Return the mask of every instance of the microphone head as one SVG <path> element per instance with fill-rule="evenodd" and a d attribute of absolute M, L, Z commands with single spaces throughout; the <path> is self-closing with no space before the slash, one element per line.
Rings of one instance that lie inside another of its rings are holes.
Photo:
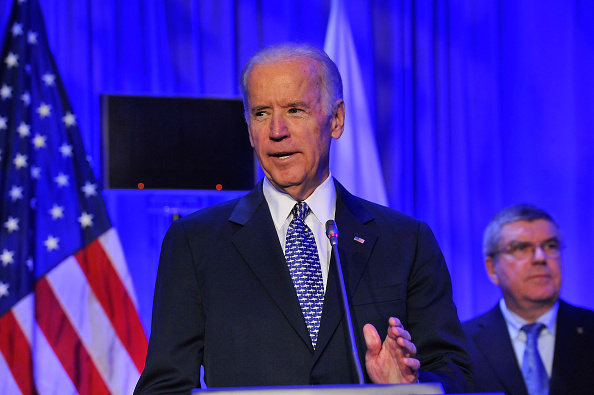
<path fill-rule="evenodd" d="M 331 245 L 337 245 L 338 243 L 338 230 L 336 224 L 334 220 L 331 219 L 326 222 L 326 234 L 330 241 Z"/>

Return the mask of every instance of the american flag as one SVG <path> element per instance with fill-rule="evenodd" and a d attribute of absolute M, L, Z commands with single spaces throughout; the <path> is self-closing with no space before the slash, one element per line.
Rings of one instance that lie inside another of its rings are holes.
<path fill-rule="evenodd" d="M 69 394 L 131 393 L 144 366 L 147 342 L 137 311 L 132 283 L 117 234 L 111 226 L 101 194 L 85 153 L 75 114 L 68 100 L 47 41 L 43 19 L 37 0 L 14 0 L 0 55 L 0 263 L 0 394 L 60 393 Z"/>

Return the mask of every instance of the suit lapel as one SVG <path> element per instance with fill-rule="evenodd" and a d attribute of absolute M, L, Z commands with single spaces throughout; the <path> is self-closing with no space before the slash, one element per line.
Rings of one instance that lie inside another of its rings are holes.
<path fill-rule="evenodd" d="M 507 393 L 518 393 L 519 390 L 525 393 L 525 387 L 522 375 L 509 337 L 509 333 L 498 304 L 489 313 L 485 321 L 480 324 L 482 329 L 474 337 L 476 344 L 481 345 L 480 349 L 483 354 L 485 359 L 505 389 Z"/>
<path fill-rule="evenodd" d="M 357 201 L 355 197 L 346 191 L 339 183 L 335 181 L 337 194 L 336 211 L 336 222 L 339 233 L 339 252 L 345 280 L 347 294 L 350 301 L 368 261 L 377 238 L 377 234 L 364 224 L 374 219 L 372 215 Z M 323 311 L 315 354 L 318 358 L 333 336 L 344 314 L 339 281 L 334 255 L 331 260 L 326 290 Z M 362 328 L 355 328 L 356 333 Z M 356 236 L 359 241 L 354 240 Z"/>
<path fill-rule="evenodd" d="M 268 206 L 262 194 L 262 181 L 250 193 L 240 200 L 229 220 L 241 226 L 231 240 L 250 268 L 298 334 L 313 352 L 310 338 L 286 262 L 270 213 Z"/>

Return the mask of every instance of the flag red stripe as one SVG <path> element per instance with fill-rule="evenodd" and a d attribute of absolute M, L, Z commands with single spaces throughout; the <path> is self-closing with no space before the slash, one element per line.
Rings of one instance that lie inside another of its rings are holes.
<path fill-rule="evenodd" d="M 0 349 L 12 373 L 14 379 L 24 395 L 37 394 L 32 371 L 32 356 L 30 346 L 26 337 L 11 311 L 9 311 L 0 318 Z"/>
<path fill-rule="evenodd" d="M 75 256 L 87 279 L 97 299 L 101 304 L 104 310 L 111 321 L 115 331 L 131 357 L 139 372 L 143 372 L 148 343 L 139 317 L 135 307 L 126 289 L 122 283 L 110 260 L 99 241 L 95 240 L 85 248 L 78 252 Z"/>
<path fill-rule="evenodd" d="M 79 394 L 109 394 L 109 390 L 90 357 L 85 347 L 61 306 L 54 293 L 46 277 L 42 277 L 35 286 L 36 295 L 35 312 L 39 327 L 40 327 L 63 367 L 71 379 Z"/>

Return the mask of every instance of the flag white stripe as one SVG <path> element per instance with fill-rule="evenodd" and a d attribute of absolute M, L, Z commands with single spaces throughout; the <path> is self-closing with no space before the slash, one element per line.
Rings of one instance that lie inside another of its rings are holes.
<path fill-rule="evenodd" d="M 6 362 L 2 353 L 0 353 L 0 394 L 22 394 Z"/>
<path fill-rule="evenodd" d="M 135 307 L 138 309 L 138 305 L 131 275 L 130 275 L 119 237 L 116 229 L 112 227 L 98 238 L 103 249 L 110 260 L 127 292 Z"/>
<path fill-rule="evenodd" d="M 33 342 L 33 331 L 35 314 L 34 303 L 34 298 L 33 294 L 29 294 L 18 302 L 12 309 L 15 319 L 19 325 L 30 346 Z"/>
<path fill-rule="evenodd" d="M 72 381 L 60 362 L 53 349 L 48 342 L 45 336 L 39 327 L 35 326 L 34 332 L 35 336 L 35 340 L 32 346 L 33 355 L 35 356 L 34 361 L 34 377 L 37 389 L 40 395 L 53 394 L 67 395 L 72 394 L 77 394 L 77 390 Z"/>
<path fill-rule="evenodd" d="M 34 303 L 35 299 L 33 294 L 29 294 L 15 305 L 13 312 L 15 319 L 21 328 L 27 339 L 33 355 L 34 355 L 33 364 L 35 384 L 40 394 L 54 394 L 58 388 L 60 394 L 65 394 L 76 393 L 76 389 L 73 384 L 70 378 L 63 368 L 53 349 L 49 344 L 45 336 L 34 320 Z"/>
<path fill-rule="evenodd" d="M 137 369 L 126 350 L 117 336 L 108 317 L 92 291 L 82 270 L 74 257 L 70 257 L 62 263 L 48 275 L 48 279 L 65 312 L 106 384 L 112 393 L 131 393 L 139 376 Z"/>

